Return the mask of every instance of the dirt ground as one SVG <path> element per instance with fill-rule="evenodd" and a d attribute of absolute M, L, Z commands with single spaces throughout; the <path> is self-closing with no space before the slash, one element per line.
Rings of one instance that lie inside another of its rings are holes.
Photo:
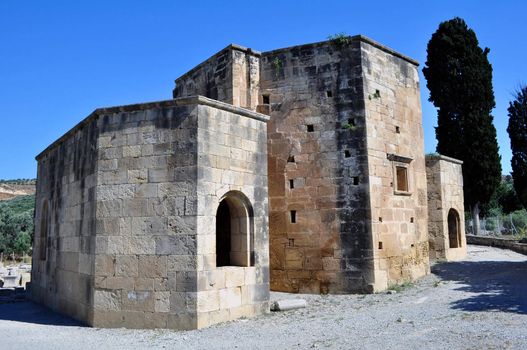
<path fill-rule="evenodd" d="M 527 349 L 527 257 L 510 251 L 487 247 L 469 246 L 469 256 L 465 261 L 438 264 L 433 267 L 432 274 L 393 294 L 320 296 L 271 293 L 274 299 L 303 297 L 308 301 L 308 308 L 288 312 L 272 313 L 252 319 L 244 319 L 194 331 L 99 329 L 84 327 L 69 319 L 53 313 L 37 305 L 27 302 L 0 305 L 0 349 L 221 349 L 308 349 L 312 348 L 331 349 Z"/>

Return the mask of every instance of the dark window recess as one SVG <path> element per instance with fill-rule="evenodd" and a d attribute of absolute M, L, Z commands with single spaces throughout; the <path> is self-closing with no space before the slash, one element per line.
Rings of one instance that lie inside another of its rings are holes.
<path fill-rule="evenodd" d="M 290 155 L 287 160 L 288 163 L 295 163 L 295 159 L 294 155 Z"/>
<path fill-rule="evenodd" d="M 414 217 L 411 217 L 410 219 L 410 223 L 414 223 Z"/>
<path fill-rule="evenodd" d="M 290 213 L 290 217 L 291 223 L 296 223 L 296 212 L 295 210 L 291 210 Z"/>
<path fill-rule="evenodd" d="M 382 217 L 379 217 L 379 222 L 382 222 L 383 221 Z"/>
<path fill-rule="evenodd" d="M 359 177 L 356 176 L 352 178 L 353 180 L 353 185 L 358 185 L 359 183 Z"/>
<path fill-rule="evenodd" d="M 396 185 L 396 189 L 399 191 L 408 192 L 408 185 L 407 168 L 398 166 L 396 168 L 396 181 L 397 179 Z"/>
<path fill-rule="evenodd" d="M 327 90 L 329 91 L 326 91 L 326 96 L 329 98 L 333 97 L 333 94 L 331 90 Z"/>
<path fill-rule="evenodd" d="M 383 242 L 379 242 L 378 245 L 378 249 L 383 249 Z"/>
<path fill-rule="evenodd" d="M 397 126 L 395 128 L 396 133 L 400 133 L 400 128 L 401 127 Z"/>
<path fill-rule="evenodd" d="M 356 126 L 355 118 L 352 118 L 348 119 L 348 125 L 352 126 Z"/>
<path fill-rule="evenodd" d="M 310 124 L 308 125 L 307 126 L 307 131 L 310 132 L 314 132 L 314 125 Z"/>
<path fill-rule="evenodd" d="M 292 189 L 294 188 L 294 181 L 295 180 L 291 179 L 289 181 L 289 188 Z"/>
<path fill-rule="evenodd" d="M 294 239 L 290 239 L 292 238 L 288 239 L 288 246 L 293 247 L 294 245 Z"/>
<path fill-rule="evenodd" d="M 351 157 L 351 154 L 349 150 L 345 150 L 344 152 L 345 158 L 347 158 Z"/>
<path fill-rule="evenodd" d="M 263 104 L 270 104 L 270 96 L 268 95 L 262 95 L 262 100 Z"/>

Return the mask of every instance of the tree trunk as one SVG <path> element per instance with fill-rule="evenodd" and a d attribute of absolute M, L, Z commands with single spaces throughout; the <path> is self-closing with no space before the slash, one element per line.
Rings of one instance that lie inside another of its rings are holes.
<path fill-rule="evenodd" d="M 474 232 L 475 235 L 479 235 L 480 231 L 480 227 L 479 214 L 480 213 L 479 202 L 478 202 L 473 206 L 471 208 L 471 213 L 473 222 Z"/>

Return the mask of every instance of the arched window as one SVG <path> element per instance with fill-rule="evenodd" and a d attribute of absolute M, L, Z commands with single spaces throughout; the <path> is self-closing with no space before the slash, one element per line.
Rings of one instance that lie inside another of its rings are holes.
<path fill-rule="evenodd" d="M 458 212 L 454 209 L 451 208 L 448 213 L 448 225 L 449 247 L 452 248 L 456 248 L 461 247 L 460 219 Z"/>
<path fill-rule="evenodd" d="M 45 200 L 43 203 L 40 216 L 40 228 L 39 251 L 39 260 L 46 260 L 47 256 L 47 246 L 49 221 L 48 218 L 48 202 Z"/>
<path fill-rule="evenodd" d="M 236 191 L 231 191 L 223 196 L 218 207 L 216 217 L 216 266 L 251 266 L 254 264 L 253 251 L 253 209 L 247 197 L 240 192 Z"/>

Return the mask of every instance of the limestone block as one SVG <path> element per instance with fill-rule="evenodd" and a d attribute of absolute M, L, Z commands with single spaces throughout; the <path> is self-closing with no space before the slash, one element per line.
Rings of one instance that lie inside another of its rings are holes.
<path fill-rule="evenodd" d="M 218 290 L 211 290 L 209 291 L 199 291 L 197 294 L 197 308 L 198 312 L 209 312 L 214 311 L 219 309 L 220 305 L 219 294 Z"/>
<path fill-rule="evenodd" d="M 173 236 L 159 236 L 155 237 L 155 254 L 166 255 L 193 255 L 197 253 L 197 245 L 196 236 L 190 235 L 177 235 Z"/>
<path fill-rule="evenodd" d="M 170 310 L 170 292 L 168 291 L 163 291 L 159 292 L 155 292 L 155 308 L 154 306 L 155 312 L 169 312 Z"/>
<path fill-rule="evenodd" d="M 154 312 L 155 299 L 154 296 L 155 296 L 153 291 L 142 291 L 126 290 L 122 290 L 122 310 L 147 311 Z"/>
<path fill-rule="evenodd" d="M 236 307 L 241 306 L 241 287 L 234 287 L 232 288 L 227 288 L 219 290 L 220 306 L 221 309 L 228 309 Z"/>
<path fill-rule="evenodd" d="M 223 267 L 222 269 L 224 270 L 225 274 L 225 284 L 227 288 L 239 286 L 244 285 L 245 281 L 245 271 L 243 267 Z"/>
<path fill-rule="evenodd" d="M 171 272 L 182 271 L 197 271 L 197 265 L 198 257 L 195 255 L 169 255 L 167 258 L 167 271 Z"/>
<path fill-rule="evenodd" d="M 117 255 L 115 259 L 115 275 L 121 277 L 138 277 L 138 260 L 136 256 L 127 256 Z"/>
<path fill-rule="evenodd" d="M 147 277 L 151 278 L 160 277 L 167 277 L 167 256 L 147 255 L 140 255 L 138 258 L 138 272 L 140 277 Z"/>
<path fill-rule="evenodd" d="M 121 297 L 120 292 L 114 291 L 99 290 L 95 290 L 94 295 L 94 306 L 95 310 L 110 311 L 119 311 L 121 308 Z"/>

